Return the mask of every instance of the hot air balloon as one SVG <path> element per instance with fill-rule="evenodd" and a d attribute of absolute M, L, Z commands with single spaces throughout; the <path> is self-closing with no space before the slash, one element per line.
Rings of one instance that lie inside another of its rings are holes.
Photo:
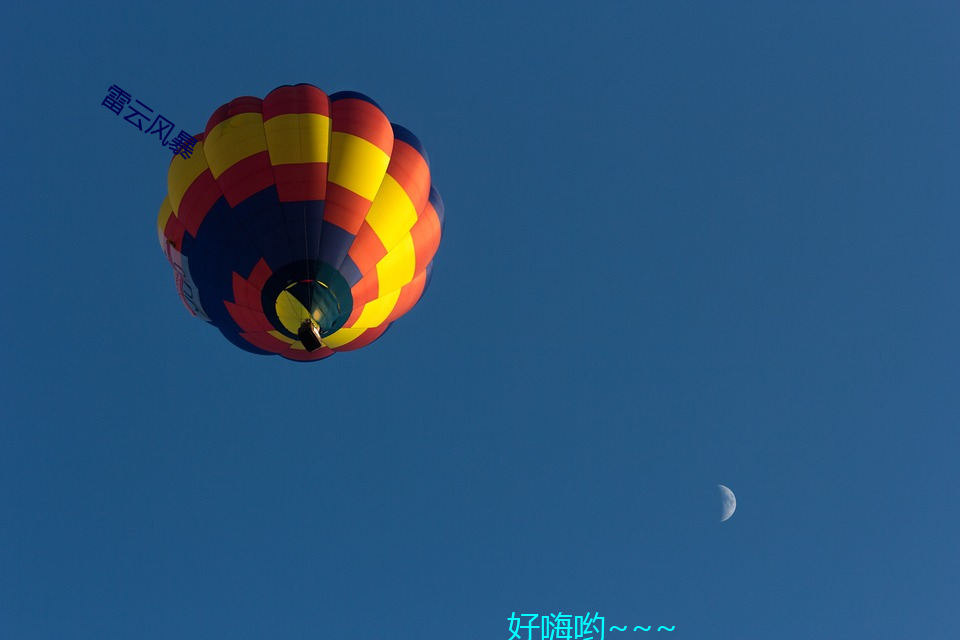
<path fill-rule="evenodd" d="M 189 312 L 217 327 L 228 340 L 249 352 L 311 362 L 370 344 L 416 304 L 427 287 L 443 227 L 443 205 L 438 192 L 433 188 L 426 154 L 418 139 L 408 130 L 391 122 L 372 99 L 356 92 L 325 93 L 313 85 L 280 86 L 264 98 L 240 97 L 214 111 L 189 158 L 175 156 L 168 171 L 168 191 L 159 212 L 158 229 L 161 246 L 174 271 L 177 292 Z"/>

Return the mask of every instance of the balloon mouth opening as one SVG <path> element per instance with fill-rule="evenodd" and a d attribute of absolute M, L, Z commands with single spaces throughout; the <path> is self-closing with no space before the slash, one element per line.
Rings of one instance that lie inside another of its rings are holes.
<path fill-rule="evenodd" d="M 339 272 L 328 264 L 318 261 L 299 261 L 286 266 L 273 273 L 263 287 L 261 294 L 261 302 L 268 321 L 281 334 L 292 341 L 297 341 L 309 352 L 325 346 L 321 341 L 345 326 L 353 310 L 352 297 L 349 284 Z"/>
<path fill-rule="evenodd" d="M 321 338 L 320 329 L 314 322 L 309 319 L 304 319 L 297 332 L 299 340 L 308 352 L 312 352 L 318 350 L 323 346 Z"/>

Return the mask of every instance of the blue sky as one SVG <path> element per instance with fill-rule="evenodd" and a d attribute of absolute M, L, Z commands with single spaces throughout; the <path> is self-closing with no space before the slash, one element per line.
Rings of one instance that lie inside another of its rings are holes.
<path fill-rule="evenodd" d="M 956 80 L 960 8 L 952 2 L 670 2 L 574 3 L 386 3 L 83 5 L 34 2 L 0 8 L 3 81 L 5 231 L 0 237 L 5 296 L 0 417 L 0 639 L 510 638 L 507 617 L 516 613 L 601 613 L 610 639 L 646 636 L 608 628 L 668 625 L 682 638 L 954 638 L 960 577 L 958 334 L 960 86 Z M 183 310 L 155 235 L 170 154 L 99 104 L 114 83 L 188 130 L 201 131 L 210 113 L 229 99 L 299 82 L 366 93 L 424 142 L 446 209 L 445 233 L 428 295 L 383 338 L 366 349 L 308 365 L 244 353 Z M 717 482 L 735 490 L 739 509 L 727 523 L 717 523 Z"/>

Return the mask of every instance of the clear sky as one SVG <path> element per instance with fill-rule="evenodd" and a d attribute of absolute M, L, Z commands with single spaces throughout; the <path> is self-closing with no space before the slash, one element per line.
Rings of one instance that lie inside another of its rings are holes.
<path fill-rule="evenodd" d="M 615 2 L 365 3 L 4 3 L 0 11 L 4 220 L 0 242 L 4 297 L 0 421 L 0 638 L 14 640 L 405 638 L 509 639 L 510 614 L 601 613 L 608 638 L 956 638 L 960 628 L 959 301 L 960 6 L 955 2 L 701 2 L 632 0 Z M 155 234 L 170 153 L 100 104 L 114 83 L 188 131 L 200 131 L 219 104 L 298 82 L 366 93 L 424 142 L 446 210 L 446 226 L 430 289 L 418 306 L 372 346 L 309 365 L 247 354 L 185 312 Z M 720 524 L 718 482 L 737 493 L 738 510 Z"/>

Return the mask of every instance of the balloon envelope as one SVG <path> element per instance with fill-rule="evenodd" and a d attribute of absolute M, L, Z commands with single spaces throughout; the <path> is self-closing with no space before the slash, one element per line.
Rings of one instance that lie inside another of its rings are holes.
<path fill-rule="evenodd" d="M 240 97 L 218 108 L 210 118 L 189 159 L 175 155 L 168 172 L 168 193 L 159 212 L 158 229 L 161 246 L 174 271 L 177 290 L 189 313 L 216 326 L 227 339 L 247 351 L 303 361 L 316 360 L 368 345 L 417 303 L 428 284 L 443 225 L 443 204 L 432 184 L 427 156 L 418 139 L 402 126 L 391 124 L 377 104 L 355 91 L 327 95 L 313 85 L 280 86 L 264 98 Z"/>

